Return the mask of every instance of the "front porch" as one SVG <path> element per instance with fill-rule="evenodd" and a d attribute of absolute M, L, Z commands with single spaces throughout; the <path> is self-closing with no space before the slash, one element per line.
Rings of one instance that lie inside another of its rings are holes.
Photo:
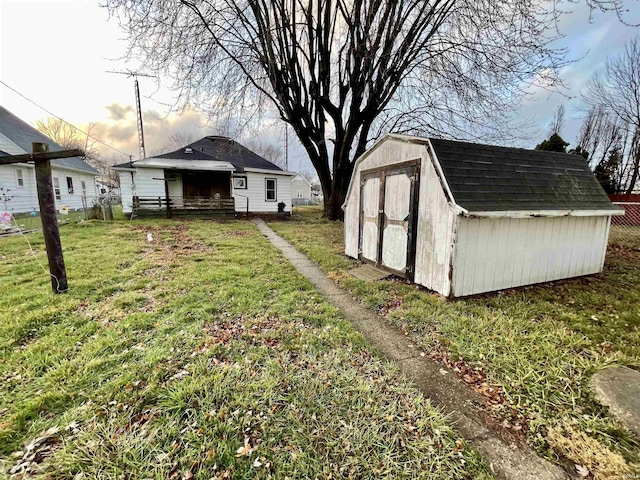
<path fill-rule="evenodd" d="M 133 196 L 133 216 L 165 216 L 169 218 L 188 215 L 209 216 L 221 218 L 235 218 L 235 203 L 232 194 L 231 171 L 198 171 L 164 170 L 164 178 L 154 178 L 154 180 L 163 181 L 165 194 L 164 196 L 147 197 L 143 196 Z"/>

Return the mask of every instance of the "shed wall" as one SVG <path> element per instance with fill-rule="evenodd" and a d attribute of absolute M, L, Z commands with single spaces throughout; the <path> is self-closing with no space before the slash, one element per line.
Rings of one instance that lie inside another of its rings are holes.
<path fill-rule="evenodd" d="M 451 280 L 450 275 L 453 246 L 453 233 L 456 217 L 451 208 L 441 184 L 432 161 L 425 160 L 421 171 L 418 219 L 415 272 L 414 282 L 444 295 L 448 297 L 451 287 Z"/>
<path fill-rule="evenodd" d="M 594 217 L 555 217 L 517 218 L 460 218 L 453 257 L 453 296 L 462 296 L 602 272 L 608 237 L 610 216 Z"/>

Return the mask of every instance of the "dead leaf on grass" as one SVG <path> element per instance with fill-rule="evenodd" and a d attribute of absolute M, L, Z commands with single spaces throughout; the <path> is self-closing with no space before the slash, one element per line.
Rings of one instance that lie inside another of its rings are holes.
<path fill-rule="evenodd" d="M 244 445 L 237 449 L 236 457 L 250 456 L 249 455 L 253 452 L 253 448 L 250 445 L 249 441 L 249 437 L 245 436 L 244 439 Z"/>

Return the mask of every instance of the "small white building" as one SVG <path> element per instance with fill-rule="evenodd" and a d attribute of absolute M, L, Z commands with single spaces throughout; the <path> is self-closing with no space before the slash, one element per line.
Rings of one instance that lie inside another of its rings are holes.
<path fill-rule="evenodd" d="M 308 205 L 312 203 L 312 186 L 310 182 L 305 178 L 297 173 L 291 180 L 291 196 L 293 205 Z"/>
<path fill-rule="evenodd" d="M 52 160 L 51 165 L 56 207 L 68 206 L 69 209 L 74 210 L 91 207 L 96 197 L 95 179 L 99 172 L 78 157 Z M 20 214 L 39 211 L 35 174 L 33 163 L 26 162 L 9 165 L 0 165 L 0 211 L 7 211 L 13 214 Z M 18 155 L 32 152 L 32 142 L 48 143 L 50 151 L 63 150 L 61 146 L 4 108 L 0 106 L 0 155 Z"/>
<path fill-rule="evenodd" d="M 213 214 L 258 213 L 277 213 L 284 203 L 284 213 L 291 213 L 291 179 L 296 173 L 287 172 L 233 140 L 225 137 L 207 136 L 176 151 L 114 166 L 119 175 L 123 209 L 123 213 L 139 213 L 155 211 L 166 211 L 168 204 L 171 211 L 176 214 L 200 211 Z"/>
<path fill-rule="evenodd" d="M 612 204 L 580 155 L 482 145 L 454 141 L 389 134 L 383 137 L 357 160 L 343 209 L 345 213 L 345 253 L 447 296 L 457 297 L 602 272 L 612 215 L 624 214 L 622 210 Z"/>

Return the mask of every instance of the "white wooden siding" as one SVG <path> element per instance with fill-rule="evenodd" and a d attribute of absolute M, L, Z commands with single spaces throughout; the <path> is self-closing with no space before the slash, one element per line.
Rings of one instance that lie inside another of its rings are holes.
<path fill-rule="evenodd" d="M 121 193 L 122 197 L 123 213 L 131 213 L 133 202 L 133 196 L 146 197 L 165 197 L 164 173 L 164 169 L 146 168 L 138 168 L 133 174 L 133 178 L 130 171 L 118 171 L 121 184 Z"/>
<path fill-rule="evenodd" d="M 445 295 L 449 295 L 451 282 L 450 276 L 451 264 L 451 257 L 454 229 L 456 222 L 456 218 L 449 204 L 434 166 L 425 147 L 420 177 L 420 191 L 419 198 L 416 251 L 414 282 Z"/>
<path fill-rule="evenodd" d="M 610 216 L 594 217 L 543 217 L 518 219 L 514 218 L 460 218 L 454 254 L 452 295 L 457 296 L 469 295 L 525 285 L 602 272 L 608 236 Z"/>
<path fill-rule="evenodd" d="M 247 189 L 234 189 L 233 194 L 235 201 L 235 208 L 237 212 L 247 212 L 247 196 L 249 203 L 249 212 L 262 213 L 278 212 L 278 203 L 285 202 L 285 212 L 291 212 L 291 177 L 283 175 L 259 173 L 253 172 L 247 172 L 243 174 L 247 179 Z M 277 186 L 276 195 L 276 201 L 266 201 L 266 178 L 275 178 Z"/>
<path fill-rule="evenodd" d="M 26 164 L 0 166 L 0 187 L 6 188 L 6 203 L 0 191 L 0 210 L 6 210 L 14 214 L 26 213 L 39 210 L 34 166 Z M 78 171 L 63 169 L 52 165 L 52 177 L 59 179 L 61 199 L 56 201 L 56 209 L 65 204 L 74 210 L 83 208 L 83 201 L 82 180 L 86 185 L 86 203 L 89 208 L 96 197 L 95 175 L 82 173 Z M 18 186 L 16 170 L 21 169 L 24 182 L 24 187 Z M 67 177 L 72 177 L 74 193 L 70 194 L 67 188 Z"/>
<path fill-rule="evenodd" d="M 307 180 L 298 175 L 291 180 L 291 199 L 303 199 L 309 200 L 311 197 L 311 186 Z M 296 193 L 300 190 L 302 193 L 302 197 L 298 197 Z"/>

